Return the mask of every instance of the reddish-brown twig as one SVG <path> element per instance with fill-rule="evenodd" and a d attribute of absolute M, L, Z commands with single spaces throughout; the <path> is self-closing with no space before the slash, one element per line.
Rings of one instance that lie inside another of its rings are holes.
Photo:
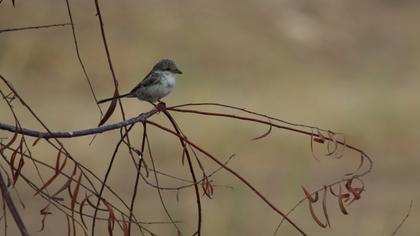
<path fill-rule="evenodd" d="M 175 132 L 163 126 L 152 121 L 147 120 L 146 122 L 154 126 L 158 127 L 158 128 L 171 134 L 178 137 L 178 138 L 183 139 L 184 142 L 188 143 L 196 149 L 208 157 L 222 167 L 227 171 L 233 175 L 246 185 L 255 193 L 259 196 L 261 200 L 262 200 L 276 212 L 283 217 L 297 230 L 303 235 L 307 235 L 306 233 L 281 211 L 272 203 L 259 191 L 243 177 L 232 169 L 228 167 L 212 155 L 203 149 L 187 139 Z"/>

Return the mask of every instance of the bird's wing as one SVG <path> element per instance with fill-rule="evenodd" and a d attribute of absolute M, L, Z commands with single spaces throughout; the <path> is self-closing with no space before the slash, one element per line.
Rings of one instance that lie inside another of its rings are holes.
<path fill-rule="evenodd" d="M 155 71 L 151 71 L 137 86 L 132 89 L 130 93 L 134 93 L 137 89 L 159 83 L 161 78 L 160 74 L 159 73 Z"/>

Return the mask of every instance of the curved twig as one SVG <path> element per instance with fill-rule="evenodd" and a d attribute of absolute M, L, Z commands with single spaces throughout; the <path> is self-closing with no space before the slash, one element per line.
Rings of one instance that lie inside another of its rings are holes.
<path fill-rule="evenodd" d="M 175 136 L 183 140 L 208 157 L 226 170 L 237 178 L 255 193 L 259 196 L 261 200 L 262 200 L 276 212 L 283 217 L 297 230 L 303 235 L 307 235 L 306 233 L 289 218 L 272 203 L 259 191 L 251 184 L 239 174 L 232 169 L 228 167 L 212 155 L 203 149 L 187 139 L 175 132 L 161 125 L 151 121 L 147 120 L 146 122 L 154 126 Z"/>

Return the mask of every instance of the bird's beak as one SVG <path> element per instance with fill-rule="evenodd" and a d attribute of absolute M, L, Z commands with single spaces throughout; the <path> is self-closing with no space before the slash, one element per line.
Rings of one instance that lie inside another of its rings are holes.
<path fill-rule="evenodd" d="M 177 69 L 175 69 L 171 72 L 178 74 L 183 74 L 181 70 L 180 72 L 180 70 L 176 68 Z"/>

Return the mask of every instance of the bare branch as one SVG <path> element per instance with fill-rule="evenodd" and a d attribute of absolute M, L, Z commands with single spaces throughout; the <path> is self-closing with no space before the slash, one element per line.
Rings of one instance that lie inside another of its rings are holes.
<path fill-rule="evenodd" d="M 18 211 L 11 197 L 7 187 L 3 179 L 1 172 L 0 173 L 0 187 L 4 201 L 5 201 L 15 221 L 20 231 L 23 236 L 30 236 L 30 235 Z"/>
<path fill-rule="evenodd" d="M 41 25 L 36 26 L 32 26 L 22 27 L 14 28 L 0 29 L 0 34 L 3 33 L 8 32 L 19 31 L 30 30 L 37 29 L 52 28 L 50 27 L 66 26 L 71 25 L 71 23 L 61 23 L 57 24 Z"/>
<path fill-rule="evenodd" d="M 74 131 L 54 132 L 45 132 L 24 128 L 20 128 L 12 125 L 6 124 L 0 122 L 0 130 L 4 130 L 8 131 L 38 138 L 42 138 L 46 139 L 53 138 L 70 138 L 91 135 L 101 133 L 108 131 L 117 129 L 134 124 L 138 122 L 142 122 L 153 115 L 158 112 L 156 110 L 152 110 L 148 112 L 142 113 L 136 117 L 123 121 L 99 127 L 92 128 L 81 130 Z"/>
<path fill-rule="evenodd" d="M 85 77 L 87 81 L 92 95 L 99 110 L 102 116 L 103 114 L 103 113 L 100 106 L 97 104 L 98 100 L 97 98 L 90 79 L 87 73 L 87 71 L 80 54 L 79 46 L 78 45 L 78 41 L 76 35 L 75 27 L 71 11 L 69 0 L 66 0 L 66 4 L 68 12 L 70 22 L 71 22 L 72 33 L 77 57 L 80 65 L 83 71 Z"/>
<path fill-rule="evenodd" d="M 408 218 L 410 215 L 412 209 L 413 201 L 414 200 L 411 200 L 408 211 L 407 212 L 405 216 L 397 227 L 393 232 L 391 235 L 392 236 L 396 235 L 399 230 Z"/>
<path fill-rule="evenodd" d="M 202 216 L 201 203 L 199 191 L 197 181 L 189 152 L 186 146 L 186 141 L 185 143 L 186 138 L 182 133 L 175 120 L 174 119 L 167 110 L 163 110 L 164 113 L 167 117 L 171 123 L 178 137 L 184 152 L 187 158 L 188 163 L 191 175 L 194 183 L 194 187 L 196 198 L 197 208 L 198 214 L 197 221 L 198 219 L 197 227 L 197 231 L 192 235 L 196 235 L 200 236 L 201 234 L 201 221 Z"/>
<path fill-rule="evenodd" d="M 220 166 L 237 178 L 255 193 L 263 201 L 271 208 L 276 212 L 283 217 L 297 230 L 303 235 L 307 235 L 306 233 L 281 211 L 271 202 L 259 191 L 250 183 L 243 177 L 235 171 L 232 169 L 223 164 L 222 162 L 217 159 L 212 155 L 203 149 L 184 137 L 173 131 L 163 126 L 151 121 L 146 122 L 166 132 L 178 137 L 180 139 L 189 144 L 218 164 Z"/>
<path fill-rule="evenodd" d="M 201 206 L 200 195 L 198 188 L 198 183 L 208 181 L 208 177 L 204 171 L 204 167 L 200 162 L 197 155 L 195 156 L 199 166 L 203 172 L 204 177 L 198 181 L 195 176 L 193 164 L 187 146 L 191 148 L 191 152 L 195 154 L 195 150 L 217 163 L 222 169 L 228 172 L 237 178 L 256 194 L 263 201 L 297 229 L 302 235 L 306 235 L 304 231 L 293 221 L 288 216 L 291 211 L 284 213 L 277 208 L 271 201 L 239 173 L 228 167 L 207 151 L 188 139 L 181 130 L 169 111 L 194 114 L 209 117 L 219 117 L 237 120 L 242 120 L 248 122 L 267 126 L 270 130 L 260 137 L 261 139 L 268 135 L 273 128 L 286 130 L 305 135 L 315 140 L 315 138 L 322 139 L 326 145 L 334 145 L 333 151 L 327 149 L 328 151 L 327 155 L 335 154 L 339 146 L 348 148 L 360 153 L 362 158 L 368 160 L 368 166 L 367 171 L 346 177 L 346 188 L 349 193 L 339 193 L 339 198 L 345 202 L 351 200 L 360 198 L 360 193 L 364 190 L 362 182 L 362 188 L 351 187 L 351 180 L 362 176 L 370 172 L 372 166 L 372 162 L 369 157 L 361 150 L 337 139 L 334 132 L 316 128 L 319 132 L 314 135 L 312 127 L 289 123 L 253 112 L 241 109 L 231 106 L 225 106 L 218 104 L 206 104 L 208 105 L 229 108 L 233 110 L 239 110 L 249 114 L 242 116 L 232 113 L 220 113 L 188 109 L 181 109 L 176 107 L 182 107 L 195 106 L 186 104 L 168 108 L 157 106 L 158 108 L 142 113 L 137 116 L 127 120 L 108 125 L 82 130 L 63 132 L 53 132 L 46 127 L 32 111 L 29 107 L 6 80 L 0 76 L 12 92 L 11 94 L 20 100 L 21 102 L 45 128 L 46 132 L 37 131 L 21 127 L 18 123 L 14 125 L 0 123 L 0 129 L 6 130 L 14 133 L 35 137 L 36 141 L 42 138 L 47 140 L 55 149 L 56 147 L 47 139 L 52 138 L 57 140 L 63 150 L 65 150 L 61 143 L 59 142 L 58 138 L 70 138 L 101 133 L 120 128 L 121 138 L 119 142 L 116 146 L 106 174 L 104 178 L 100 180 L 101 189 L 98 193 L 91 182 L 93 190 L 85 189 L 97 196 L 97 205 L 88 203 L 94 208 L 95 213 L 91 216 L 92 224 L 92 234 L 94 234 L 95 226 L 95 221 L 102 218 L 96 215 L 101 201 L 106 203 L 107 210 L 113 216 L 107 219 L 113 224 L 107 226 L 113 226 L 114 222 L 121 222 L 125 220 L 124 216 L 128 218 L 130 223 L 132 222 L 134 201 L 136 197 L 135 193 L 139 182 L 139 178 L 141 166 L 141 160 L 137 164 L 137 176 L 131 206 L 129 207 L 125 205 L 130 211 L 128 216 L 121 212 L 123 219 L 118 221 L 113 213 L 116 208 L 102 196 L 104 189 L 108 188 L 106 184 L 110 171 L 113 165 L 113 161 L 120 144 L 124 143 L 130 152 L 134 152 L 144 157 L 144 140 L 142 146 L 142 151 L 138 150 L 125 140 L 128 136 L 128 132 L 135 123 L 140 122 L 144 125 L 148 123 L 166 132 L 175 136 L 179 139 L 183 152 L 182 159 L 187 158 L 192 180 L 190 186 L 194 186 L 196 195 L 198 215 L 198 220 L 197 229 L 194 235 L 200 235 L 201 229 Z M 168 118 L 174 128 L 168 128 L 148 119 L 159 112 L 163 112 Z M 120 224 L 121 229 L 125 232 L 130 232 L 130 225 L 122 227 Z M 326 202 L 323 200 L 324 216 L 328 218 L 326 211 Z M 50 201 L 56 201 L 53 197 L 46 193 L 46 198 Z M 156 186 L 159 192 L 161 187 L 156 179 Z M 74 219 L 75 211 L 73 211 L 69 219 Z M 7 103 L 10 103 L 8 94 L 5 99 Z M 143 129 L 143 138 L 146 138 L 146 133 Z M 156 177 L 157 171 L 154 167 L 153 171 Z M 324 195 L 326 194 L 326 187 L 323 187 Z M 70 182 L 75 182 L 72 176 Z M 362 161 L 357 172 L 363 164 Z M 84 215 L 81 210 L 79 215 Z M 58 157 L 56 163 L 60 163 Z M 85 180 L 90 182 L 89 177 Z M 352 193 L 353 199 L 349 198 Z M 203 188 L 205 195 L 207 191 Z M 57 205 L 62 205 L 58 201 Z M 77 163 L 73 158 L 70 159 Z M 8 141 L 13 140 L 13 137 Z M 68 209 L 63 205 L 62 207 Z M 165 208 L 163 201 L 162 204 Z"/>

